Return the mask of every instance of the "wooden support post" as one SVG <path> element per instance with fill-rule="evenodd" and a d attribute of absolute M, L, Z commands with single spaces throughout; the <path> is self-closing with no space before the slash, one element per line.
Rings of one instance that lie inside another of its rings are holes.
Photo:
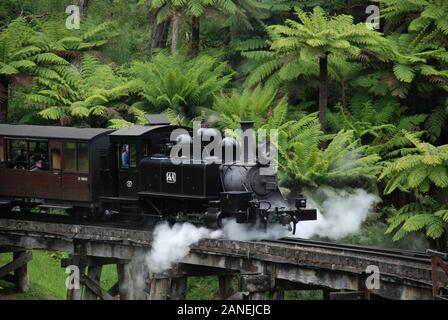
<path fill-rule="evenodd" d="M 101 288 L 99 284 L 100 282 L 102 269 L 102 265 L 97 265 L 99 266 L 90 266 L 88 267 L 87 278 L 83 283 L 85 285 L 84 288 L 83 300 L 97 300 L 98 296 L 98 290 L 94 290 L 96 289 Z M 91 286 L 92 282 L 96 283 L 98 288 L 95 288 L 95 286 Z"/>
<path fill-rule="evenodd" d="M 133 300 L 133 292 L 131 276 L 131 267 L 129 263 L 124 263 L 122 264 L 117 264 L 117 270 L 119 286 L 119 290 L 120 300 Z"/>
<path fill-rule="evenodd" d="M 168 278 L 154 278 L 150 280 L 149 296 L 149 300 L 167 300 L 168 298 L 168 292 L 170 288 L 170 279 Z"/>
<path fill-rule="evenodd" d="M 270 294 L 270 300 L 284 300 L 284 291 L 278 290 L 274 291 L 271 291 Z"/>
<path fill-rule="evenodd" d="M 67 300 L 82 300 L 82 285 L 81 281 L 85 271 L 85 265 L 81 255 L 77 254 L 73 254 L 71 259 L 72 265 L 75 268 L 72 270 L 72 274 L 68 276 L 70 280 L 67 284 L 69 286 L 67 289 Z"/>
<path fill-rule="evenodd" d="M 269 276 L 263 275 L 242 275 L 240 285 L 240 291 L 249 293 L 248 298 L 250 300 L 264 300 L 264 293 L 271 290 L 271 280 Z"/>
<path fill-rule="evenodd" d="M 184 300 L 186 299 L 187 281 L 187 277 L 175 277 L 171 279 L 171 290 L 170 299 L 173 300 Z"/>
<path fill-rule="evenodd" d="M 18 292 L 27 292 L 29 289 L 29 283 L 28 274 L 27 261 L 26 261 L 19 267 L 14 271 L 14 273 L 16 284 L 16 288 Z M 22 251 L 20 252 L 14 252 L 13 254 L 13 258 L 14 260 L 18 259 L 27 255 L 27 252 L 30 256 L 30 261 L 32 257 L 31 251 Z"/>
<path fill-rule="evenodd" d="M 119 290 L 120 300 L 147 300 L 147 295 L 144 290 L 145 288 L 144 276 L 145 274 L 145 267 L 143 264 L 135 263 L 122 263 L 117 265 L 118 279 L 119 285 L 118 283 Z"/>
<path fill-rule="evenodd" d="M 31 251 L 25 251 L 13 251 L 13 261 L 0 268 L 0 279 L 11 281 L 16 284 L 16 290 L 19 292 L 25 292 L 29 290 L 29 285 L 27 267 L 27 263 L 32 260 L 32 255 Z M 13 275 L 11 274 L 13 271 Z"/>
<path fill-rule="evenodd" d="M 248 301 L 249 300 L 263 300 L 265 299 L 264 294 L 263 292 L 253 292 L 249 293 Z"/>
<path fill-rule="evenodd" d="M 221 299 L 223 300 L 227 299 L 234 294 L 233 282 L 234 278 L 232 275 L 224 275 L 222 276 L 218 276 L 219 286 L 219 294 Z"/>
<path fill-rule="evenodd" d="M 97 282 L 91 279 L 87 276 L 86 275 L 83 279 L 83 284 L 85 289 L 84 296 L 84 300 L 96 300 L 98 296 L 101 300 L 115 300 L 114 296 L 111 295 L 107 292 L 103 290 Z M 89 292 L 90 296 L 85 297 L 87 292 Z"/>
<path fill-rule="evenodd" d="M 115 296 L 119 295 L 119 283 L 118 281 L 108 290 L 108 294 L 110 294 L 110 295 L 115 297 Z"/>

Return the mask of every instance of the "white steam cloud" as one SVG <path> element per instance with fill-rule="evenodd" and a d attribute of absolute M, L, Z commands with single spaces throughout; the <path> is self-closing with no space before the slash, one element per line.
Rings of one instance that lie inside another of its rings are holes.
<path fill-rule="evenodd" d="M 202 239 L 216 239 L 220 238 L 229 240 L 244 241 L 276 239 L 293 235 L 282 225 L 272 225 L 266 230 L 257 226 L 250 227 L 246 224 L 239 224 L 233 219 L 223 221 L 223 228 L 219 230 L 213 230 L 203 227 L 198 227 L 189 223 L 175 224 L 171 226 L 167 223 L 160 224 L 154 229 L 153 236 L 152 248 L 146 257 L 146 263 L 151 273 L 160 273 L 170 269 L 172 265 L 181 261 L 189 252 L 191 246 L 197 243 Z M 353 193 L 331 194 L 324 189 L 317 192 L 326 197 L 321 206 L 322 213 L 318 211 L 317 221 L 308 221 L 300 222 L 297 226 L 296 237 L 307 238 L 315 235 L 332 239 L 338 239 L 359 230 L 362 224 L 371 212 L 372 207 L 378 202 L 379 198 L 361 189 L 356 189 Z"/>
<path fill-rule="evenodd" d="M 240 241 L 271 239 L 276 239 L 287 236 L 289 232 L 286 228 L 279 225 L 272 226 L 265 231 L 257 226 L 251 227 L 245 224 L 238 224 L 234 219 L 223 220 L 223 228 L 220 230 L 213 230 L 203 227 L 198 227 L 189 223 L 175 224 L 171 226 L 167 223 L 160 224 L 154 229 L 153 236 L 152 249 L 146 257 L 146 263 L 151 273 L 160 273 L 166 271 L 174 264 L 181 261 L 190 252 L 190 246 L 196 244 L 202 239 L 216 239 L 220 238 L 224 239 Z"/>
<path fill-rule="evenodd" d="M 149 268 L 152 273 L 160 273 L 170 268 L 174 263 L 178 262 L 188 254 L 190 249 L 190 246 L 205 238 L 219 238 L 222 234 L 220 230 L 215 231 L 202 227 L 197 227 L 189 223 L 174 224 L 171 228 L 167 222 L 160 224 L 154 229 L 152 247 L 146 258 L 146 262 Z"/>
<path fill-rule="evenodd" d="M 322 202 L 321 208 L 318 212 L 316 221 L 310 221 L 300 222 L 297 227 L 296 237 L 305 238 L 309 238 L 313 236 L 317 236 L 324 237 L 336 240 L 358 231 L 363 223 L 373 211 L 373 206 L 381 201 L 376 195 L 370 194 L 362 189 L 356 189 L 353 194 L 345 192 L 337 194 L 330 194 L 327 190 L 319 189 L 318 193 L 324 194 L 326 199 Z"/>

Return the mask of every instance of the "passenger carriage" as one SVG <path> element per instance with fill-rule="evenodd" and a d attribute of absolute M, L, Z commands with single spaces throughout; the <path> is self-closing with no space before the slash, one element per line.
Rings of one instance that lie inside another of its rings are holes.
<path fill-rule="evenodd" d="M 100 154 L 107 152 L 109 145 L 109 139 L 107 134 L 114 130 L 104 129 L 18 125 L 0 124 L 0 205 L 11 208 L 17 203 L 23 207 L 25 203 L 32 204 L 38 202 L 41 209 L 60 208 L 68 210 L 74 208 L 91 208 L 98 196 L 100 182 Z"/>

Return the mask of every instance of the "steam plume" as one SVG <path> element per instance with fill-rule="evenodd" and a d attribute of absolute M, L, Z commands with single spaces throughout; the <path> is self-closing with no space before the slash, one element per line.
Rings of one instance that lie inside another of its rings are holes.
<path fill-rule="evenodd" d="M 189 223 L 175 224 L 171 226 L 167 223 L 159 224 L 154 230 L 152 248 L 146 258 L 147 265 L 152 273 L 160 273 L 167 270 L 174 264 L 181 261 L 190 251 L 190 246 L 195 244 L 202 239 L 215 239 L 220 238 L 241 241 L 276 239 L 293 235 L 282 225 L 270 225 L 266 231 L 256 226 L 250 227 L 246 224 L 238 224 L 233 218 L 223 221 L 223 228 L 219 230 L 213 230 L 203 227 L 198 227 Z M 299 223 L 297 229 L 296 237 L 308 238 L 314 235 L 333 239 L 337 239 L 359 230 L 362 224 L 367 218 L 374 204 L 378 202 L 379 198 L 361 189 L 356 189 L 353 194 L 330 194 L 325 190 L 319 190 L 326 198 L 321 205 L 322 213 L 318 212 L 317 221 L 307 221 Z"/>
<path fill-rule="evenodd" d="M 316 221 L 307 221 L 298 223 L 296 237 L 305 238 L 309 238 L 316 235 L 317 236 L 324 237 L 336 240 L 358 231 L 363 223 L 373 211 L 372 210 L 375 204 L 381 200 L 376 196 L 368 193 L 362 189 L 357 189 L 352 193 L 343 192 L 336 194 L 332 194 L 327 190 L 319 188 L 318 193 L 323 194 L 326 198 L 322 203 L 321 208 L 318 212 Z"/>

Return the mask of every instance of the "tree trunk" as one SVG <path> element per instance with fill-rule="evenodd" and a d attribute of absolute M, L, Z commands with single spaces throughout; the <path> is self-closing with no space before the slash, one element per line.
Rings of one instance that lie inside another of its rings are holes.
<path fill-rule="evenodd" d="M 168 32 L 171 19 L 166 19 L 162 22 L 161 23 L 157 23 L 157 19 L 158 13 L 160 9 L 156 12 L 156 13 L 154 17 L 154 22 L 152 27 L 151 42 L 150 50 L 149 55 L 151 57 L 153 49 L 156 48 L 162 48 L 166 47 L 166 43 L 167 35 Z"/>
<path fill-rule="evenodd" d="M 90 0 L 84 0 L 84 2 L 82 8 L 82 13 L 85 18 L 88 15 L 89 1 Z"/>
<path fill-rule="evenodd" d="M 23 16 L 24 12 L 24 0 L 20 0 L 19 2 L 20 10 L 20 14 L 18 15 Z"/>
<path fill-rule="evenodd" d="M 174 54 L 177 52 L 178 46 L 179 35 L 180 21 L 180 15 L 177 11 L 173 16 L 172 36 L 172 45 L 171 50 L 173 55 Z"/>
<path fill-rule="evenodd" d="M 192 37 L 191 56 L 195 58 L 198 54 L 200 49 L 200 18 L 198 17 L 193 16 L 192 19 Z"/>
<path fill-rule="evenodd" d="M 0 123 L 7 123 L 8 117 L 8 109 L 9 89 L 9 81 L 7 77 L 5 76 L 0 76 Z"/>
<path fill-rule="evenodd" d="M 230 45 L 231 39 L 231 30 L 229 26 L 228 26 L 224 28 L 224 38 L 223 40 L 224 48 L 228 49 Z"/>
<path fill-rule="evenodd" d="M 319 100 L 319 118 L 321 125 L 322 130 L 325 132 L 327 129 L 327 123 L 326 116 L 328 101 L 328 57 L 326 53 L 324 56 L 320 57 L 320 77 Z"/>
<path fill-rule="evenodd" d="M 87 16 L 88 12 L 89 0 L 78 0 L 73 3 L 74 4 L 80 7 L 81 10 L 80 10 L 83 17 Z"/>

